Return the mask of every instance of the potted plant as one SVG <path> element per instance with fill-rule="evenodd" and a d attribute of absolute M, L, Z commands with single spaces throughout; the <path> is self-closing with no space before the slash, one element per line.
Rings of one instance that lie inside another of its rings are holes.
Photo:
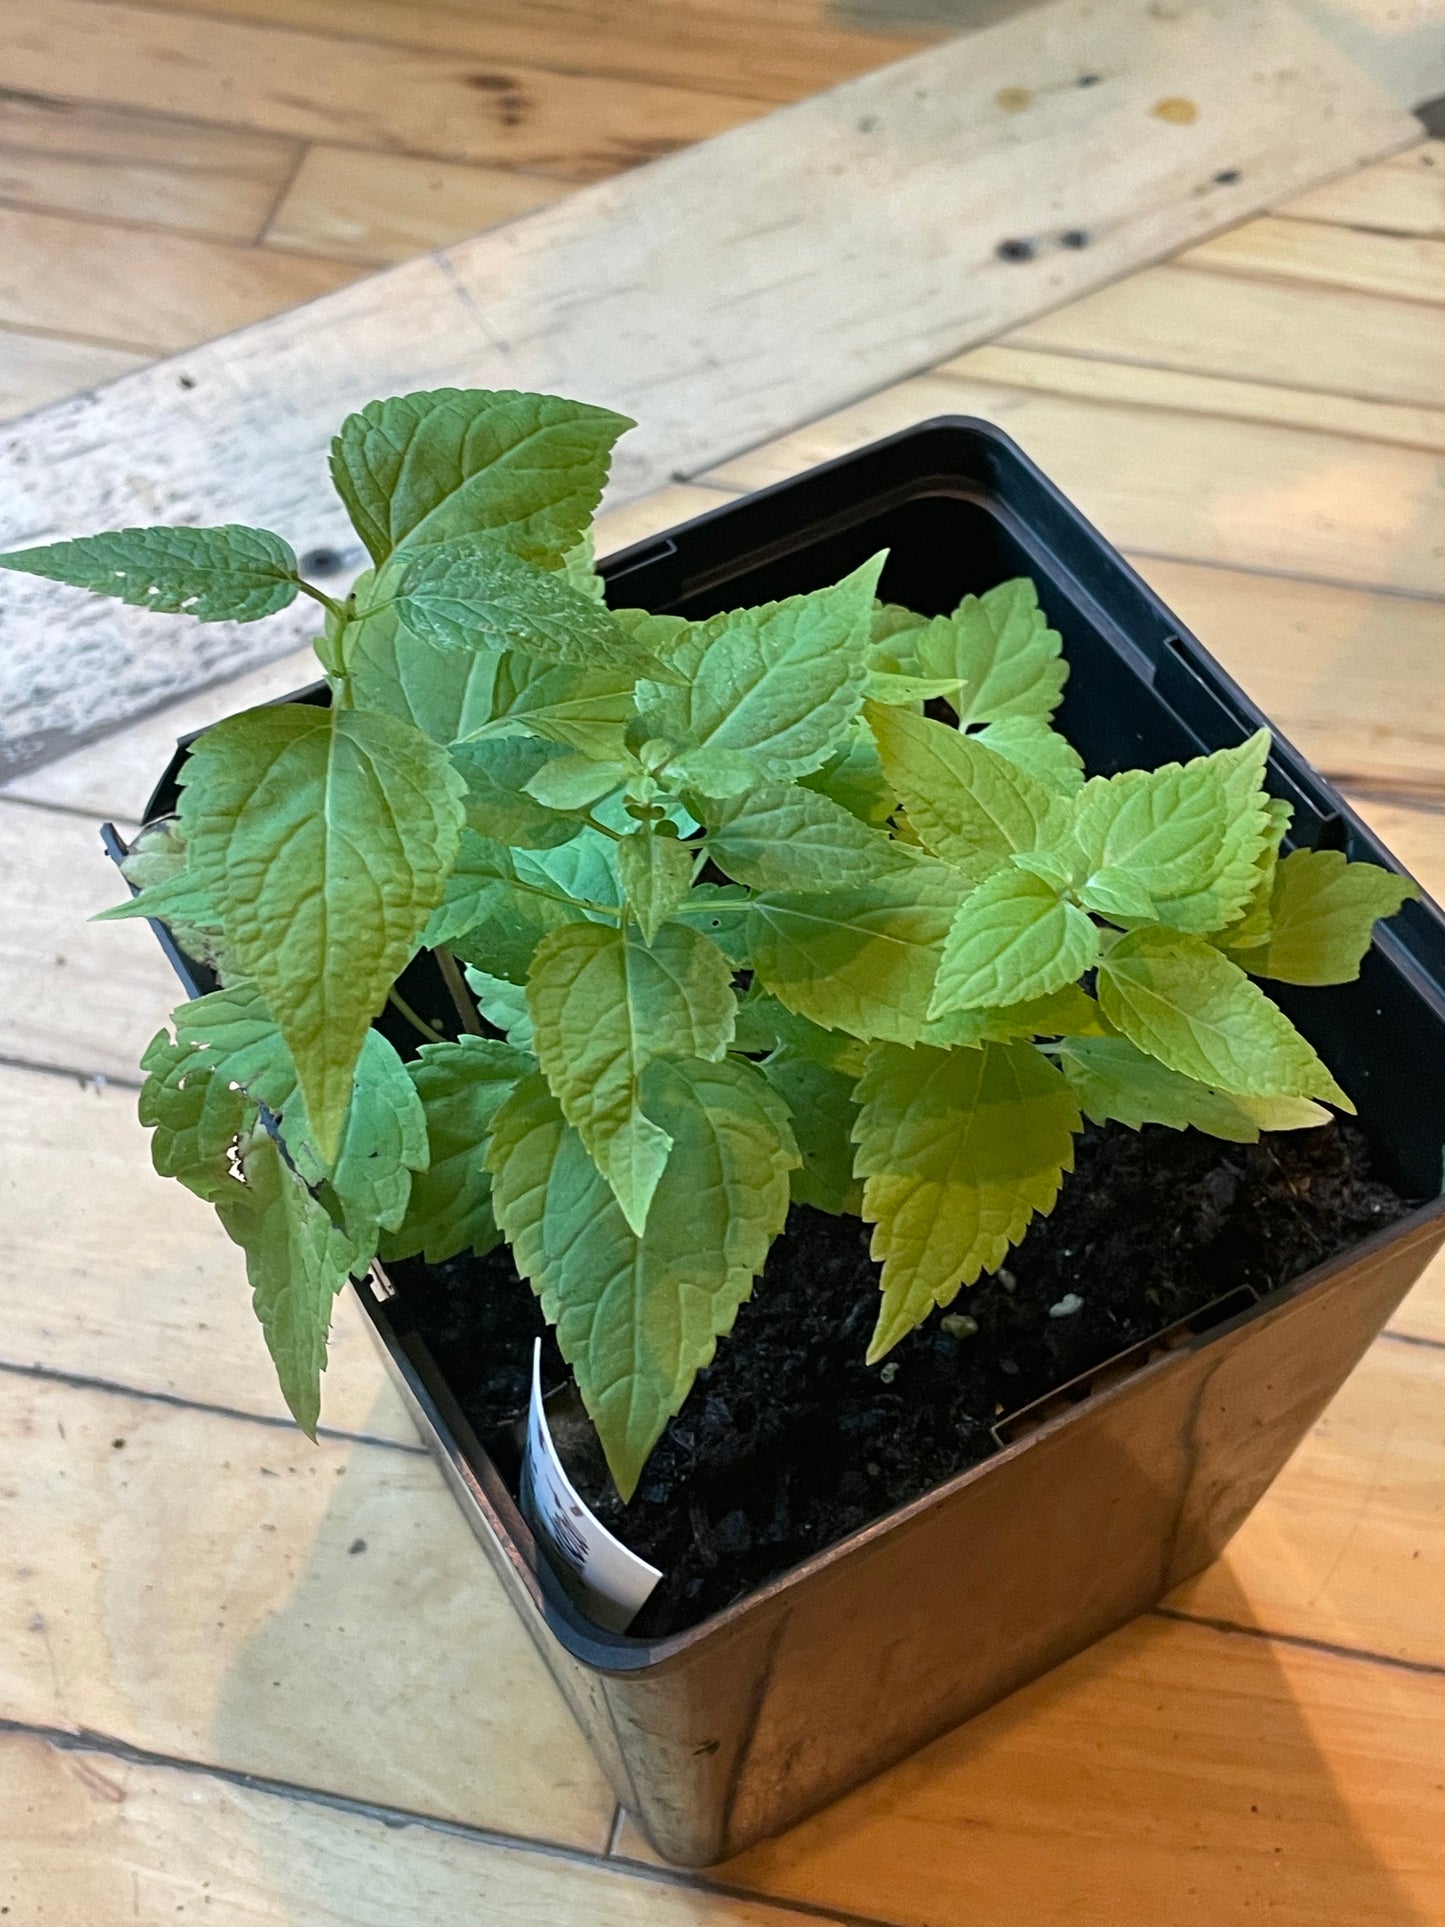
<path fill-rule="evenodd" d="M 777 1829 L 1099 1635 L 1207 1561 L 1238 1524 L 1445 1234 L 1437 1203 L 1445 1042 L 1441 922 L 1415 888 L 1008 440 L 980 423 L 932 423 L 594 568 L 587 533 L 623 417 L 552 397 L 452 390 L 376 402 L 342 425 L 331 471 L 372 562 L 343 601 L 306 582 L 280 536 L 247 528 L 126 530 L 1 557 L 1 564 L 204 620 L 257 620 L 306 593 L 322 607 L 322 685 L 217 723 L 181 750 L 122 866 L 138 895 L 109 915 L 155 919 L 194 992 L 142 1059 L 156 1167 L 210 1200 L 245 1256 L 256 1309 L 290 1409 L 314 1433 L 332 1299 L 354 1279 L 420 1421 L 623 1798 L 667 1857 L 700 1865 Z M 631 1632 L 605 1628 L 518 1508 L 534 1338 L 545 1320 L 555 1428 L 578 1519 L 656 1557 L 663 1582 Z"/>

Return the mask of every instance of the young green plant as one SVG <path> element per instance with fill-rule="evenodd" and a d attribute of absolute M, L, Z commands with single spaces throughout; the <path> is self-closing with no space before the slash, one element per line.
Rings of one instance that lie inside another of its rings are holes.
<path fill-rule="evenodd" d="M 202 620 L 254 621 L 307 594 L 325 609 L 318 650 L 330 701 L 253 708 L 205 731 L 182 767 L 179 810 L 142 831 L 123 867 L 138 895 L 108 915 L 158 918 L 221 987 L 178 1009 L 147 1050 L 141 1108 L 159 1169 L 211 1201 L 245 1256 L 256 1308 L 291 1411 L 314 1433 L 333 1296 L 375 1259 L 440 1261 L 505 1241 L 554 1326 L 624 1497 L 754 1284 L 793 1203 L 863 1215 L 881 1271 L 872 1361 L 1002 1258 L 1057 1197 L 1083 1119 L 1194 1128 L 1233 1140 L 1322 1123 L 1351 1099 L 1257 980 L 1330 985 L 1356 976 L 1374 924 L 1414 892 L 1407 879 L 1331 852 L 1283 849 L 1291 812 L 1266 792 L 1267 734 L 1180 764 L 1092 779 L 1053 722 L 1068 670 L 1030 581 L 1015 579 L 930 618 L 877 600 L 882 555 L 812 593 L 697 620 L 606 606 L 588 535 L 623 417 L 556 397 L 447 390 L 377 401 L 342 425 L 330 466 L 371 564 L 342 601 L 311 587 L 280 536 L 238 527 L 128 530 L 0 557 L 0 564 Z M 420 952 L 431 952 L 458 1011 L 455 1037 L 418 1019 L 395 980 Z M 373 1023 L 390 999 L 417 1033 L 405 1060 Z"/>

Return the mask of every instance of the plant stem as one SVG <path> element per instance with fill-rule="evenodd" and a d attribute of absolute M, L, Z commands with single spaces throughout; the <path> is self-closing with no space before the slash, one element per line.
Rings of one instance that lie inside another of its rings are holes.
<path fill-rule="evenodd" d="M 582 812 L 584 823 L 615 842 L 623 841 L 623 836 L 600 821 L 589 811 Z"/>
<path fill-rule="evenodd" d="M 573 897 L 559 891 L 552 891 L 513 877 L 505 879 L 509 887 L 570 908 L 585 910 L 621 923 L 622 913 L 619 907 L 599 904 L 590 900 Z"/>
<path fill-rule="evenodd" d="M 450 994 L 463 1030 L 472 1035 L 483 1035 L 484 1031 L 468 986 L 456 960 L 448 945 L 439 945 L 432 951 Z"/>
<path fill-rule="evenodd" d="M 388 991 L 388 1000 L 415 1029 L 430 1042 L 443 1043 L 449 1041 L 441 1032 L 421 1018 L 394 986 Z"/>
<path fill-rule="evenodd" d="M 297 577 L 295 579 L 301 592 L 309 596 L 339 620 L 344 620 L 346 616 L 345 606 L 315 586 Z"/>

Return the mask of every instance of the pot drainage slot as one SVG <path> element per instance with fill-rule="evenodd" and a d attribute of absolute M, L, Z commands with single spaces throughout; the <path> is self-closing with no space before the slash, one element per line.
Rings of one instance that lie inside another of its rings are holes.
<path fill-rule="evenodd" d="M 1132 1345 L 1038 1399 L 999 1419 L 989 1430 L 1000 1448 L 1019 1441 L 1056 1416 L 1125 1380 L 1156 1359 L 1181 1349 L 1189 1340 L 1212 1329 L 1257 1303 L 1259 1294 L 1244 1284 L 1200 1307 L 1152 1337 Z"/>

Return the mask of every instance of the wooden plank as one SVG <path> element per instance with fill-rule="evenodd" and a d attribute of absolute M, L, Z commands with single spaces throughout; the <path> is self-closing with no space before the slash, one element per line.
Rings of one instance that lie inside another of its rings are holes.
<path fill-rule="evenodd" d="M 1437 1258 L 1412 1290 L 1391 1321 L 1389 1329 L 1399 1335 L 1445 1348 L 1445 1258 Z"/>
<path fill-rule="evenodd" d="M 1275 283 L 1161 265 L 1027 323 L 1004 338 L 1008 344 L 1281 385 L 1435 408 L 1445 393 L 1445 331 L 1430 306 L 1308 285 Z"/>
<path fill-rule="evenodd" d="M 732 1897 L 606 1863 L 415 1825 L 389 1824 L 387 1817 L 262 1791 L 89 1748 L 60 1749 L 39 1736 L 0 1734 L 0 1901 L 19 1922 L 44 1921 L 47 1927 L 117 1927 L 199 1917 L 222 1927 L 390 1927 L 406 1921 L 468 1922 L 481 1927 L 560 1927 L 804 1927 L 818 1916 L 778 1904 Z"/>
<path fill-rule="evenodd" d="M 32 208 L 186 231 L 225 241 L 246 242 L 256 239 L 301 155 L 297 142 L 235 129 L 117 112 L 56 99 L 0 97 L 0 200 Z"/>
<path fill-rule="evenodd" d="M 1409 154 L 1351 174 L 1290 201 L 1276 211 L 1282 215 L 1390 233 L 1445 240 L 1445 141 L 1426 142 Z"/>
<path fill-rule="evenodd" d="M 1445 243 L 1415 235 L 1398 235 L 1343 228 L 1322 222 L 1271 217 L 1249 223 L 1228 234 L 1217 236 L 1179 257 L 1185 268 L 1286 279 L 1435 304 L 1445 303 Z"/>
<path fill-rule="evenodd" d="M 74 1374 L 274 1418 L 287 1416 L 246 1290 L 243 1259 L 208 1206 L 152 1170 L 148 1135 L 136 1120 L 134 1091 L 0 1066 L 0 1220 L 4 1226 L 4 1265 L 0 1269 L 0 1364 Z M 416 1430 L 383 1372 L 362 1314 L 348 1291 L 337 1302 L 323 1394 L 323 1423 L 415 1444 Z"/>
<path fill-rule="evenodd" d="M 560 6 L 547 0 L 489 0 L 484 11 L 458 4 L 425 4 L 423 0 L 243 0 L 160 0 L 167 10 L 259 22 L 505 62 L 659 82 L 782 103 L 811 94 L 906 56 L 957 25 L 952 19 L 888 19 L 886 8 L 876 27 L 856 5 L 847 17 L 823 4 L 697 5 L 671 0 L 661 9 L 651 0 L 582 0 Z"/>
<path fill-rule="evenodd" d="M 1062 1919 L 1095 1927 L 1210 1927 L 1260 1917 L 1284 1927 L 1399 1927 L 1445 1914 L 1445 1867 L 1438 1850 L 1437 1790 L 1445 1765 L 1445 1680 L 1209 1628 L 1146 1618 L 1116 1634 L 789 1833 L 727 1864 L 720 1874 L 732 1885 L 917 1927 L 1032 1927 Z M 628 1828 L 621 1847 L 637 1853 L 639 1837 Z"/>
<path fill-rule="evenodd" d="M 1438 602 L 1277 576 L 1136 555 L 1130 558 L 1148 582 L 1288 737 L 1328 776 L 1344 784 L 1375 782 L 1422 795 L 1445 795 L 1445 691 L 1438 671 L 1442 609 Z"/>
<path fill-rule="evenodd" d="M 95 742 L 0 785 L 0 797 L 11 796 L 87 811 L 99 817 L 138 819 L 180 736 L 226 715 L 285 694 L 318 679 L 319 669 L 310 646 L 292 651 L 237 678 L 217 683 Z M 594 527 L 600 558 L 713 508 L 730 498 L 727 491 L 672 485 L 641 501 L 602 515 Z M 207 636 L 207 630 L 191 630 L 192 635 Z"/>
<path fill-rule="evenodd" d="M 1088 400 L 1115 401 L 1135 406 L 1279 424 L 1445 453 L 1445 407 L 1408 406 L 1301 388 L 1238 380 L 1017 346 L 987 345 L 945 362 L 935 373 Z"/>
<path fill-rule="evenodd" d="M 311 147 L 266 232 L 266 246 L 327 254 L 373 265 L 386 265 L 451 244 L 555 201 L 568 190 L 564 184 L 500 168 L 484 168 L 321 145 Z"/>
<path fill-rule="evenodd" d="M 349 139 L 359 144 L 451 160 L 522 165 L 569 180 L 596 179 L 723 131 L 763 111 L 756 100 L 641 82 L 555 73 L 539 68 L 213 18 L 202 19 L 93 0 L 9 0 L 9 32 L 0 54 L 0 85 L 43 92 L 62 73 L 66 94 L 74 99 L 225 122 L 307 140 Z"/>
<path fill-rule="evenodd" d="M 117 226 L 0 206 L 0 326 L 79 333 L 78 321 L 95 340 L 156 354 L 173 352 L 326 293 L 355 278 L 357 270 L 349 264 L 159 232 L 138 232 Z M 87 399 L 76 405 L 87 410 L 95 405 Z"/>
<path fill-rule="evenodd" d="M 1088 402 L 939 376 L 911 380 L 714 469 L 704 478 L 743 490 L 763 486 L 885 434 L 943 412 L 983 416 L 1007 430 L 1113 542 L 1136 551 L 1445 597 L 1445 557 L 1432 522 L 1445 468 L 1437 455 L 1277 426 Z"/>
<path fill-rule="evenodd" d="M 1439 1609 L 1445 1574 L 1445 1351 L 1385 1341 L 1375 1344 L 1216 1565 L 1172 1594 L 1169 1604 L 1203 1617 L 1235 1619 L 1241 1595 L 1248 1601 L 1250 1621 L 1270 1630 L 1433 1667 L 1445 1678 L 1445 1627 Z"/>
<path fill-rule="evenodd" d="M 0 803 L 0 876 L 25 880 L 25 888 L 11 891 L 9 910 L 0 925 L 0 1055 L 134 1080 L 140 1053 L 178 999 L 177 981 L 144 921 L 94 925 L 86 919 L 121 898 L 124 887 L 100 844 L 97 819 L 6 801 Z"/>
<path fill-rule="evenodd" d="M 0 542 L 171 517 L 274 525 L 304 548 L 346 543 L 341 516 L 315 492 L 325 442 L 342 413 L 375 394 L 456 380 L 583 394 L 622 407 L 645 424 L 620 451 L 613 500 L 626 501 L 993 333 L 1336 170 L 1409 141 L 1417 124 L 1288 7 L 1166 10 L 1135 0 L 1111 8 L 1106 32 L 1089 0 L 1057 0 L 619 181 L 606 184 L 173 367 L 131 376 L 99 406 L 59 410 L 0 437 Z M 8 597 L 2 646 L 6 774 L 39 759 L 77 726 L 76 703 L 42 673 L 60 645 L 95 720 L 111 719 L 198 681 L 183 642 L 156 617 L 112 608 L 63 614 L 54 592 L 18 581 Z M 237 668 L 305 636 L 298 618 L 279 640 L 237 634 Z M 1160 98 L 1189 96 L 1202 110 L 1185 126 L 1151 113 Z M 996 252 L 1015 232 L 1051 238 L 1027 261 Z M 84 0 L 57 0 L 45 18 L 68 19 Z M 1077 229 L 1095 238 L 1085 249 L 1053 243 Z M 391 79 L 398 98 L 410 67 L 400 61 Z M 148 14 L 170 30 L 199 24 Z M 1024 112 L 1008 89 L 1033 89 Z"/>
<path fill-rule="evenodd" d="M 0 1373 L 0 1428 L 6 1468 L 0 1499 L 7 1558 L 0 1570 L 0 1703 L 7 1716 L 43 1726 L 102 1731 L 140 1747 L 441 1817 L 598 1850 L 606 1841 L 614 1802 L 584 1742 L 435 1467 L 424 1454 L 324 1438 L 314 1447 L 297 1431 Z"/>
<path fill-rule="evenodd" d="M 139 352 L 0 328 L 0 421 L 10 419 L 81 390 L 88 390 L 144 365 L 149 357 Z"/>

